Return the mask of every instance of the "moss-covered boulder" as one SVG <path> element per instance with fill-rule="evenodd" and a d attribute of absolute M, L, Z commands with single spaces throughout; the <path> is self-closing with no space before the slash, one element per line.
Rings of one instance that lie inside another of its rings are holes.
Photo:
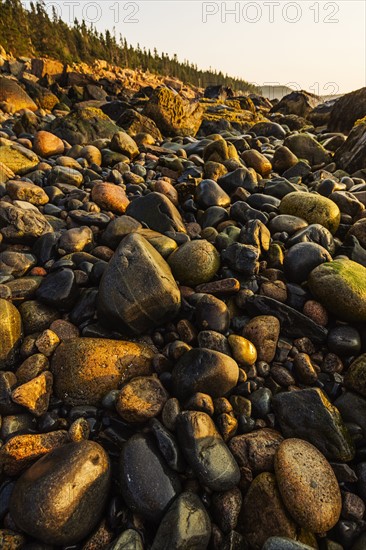
<path fill-rule="evenodd" d="M 111 139 L 115 133 L 119 131 L 119 127 L 106 115 L 100 109 L 93 107 L 87 107 L 73 111 L 64 117 L 57 118 L 48 125 L 47 129 L 62 139 L 66 140 L 72 145 L 79 144 L 84 145 L 88 144 L 97 139 L 104 138 Z"/>
<path fill-rule="evenodd" d="M 321 224 L 333 234 L 337 231 L 340 221 L 340 211 L 337 205 L 331 200 L 318 194 L 303 192 L 293 192 L 286 195 L 282 200 L 280 206 L 280 214 L 283 214 L 296 216 L 305 220 L 310 224 Z"/>
<path fill-rule="evenodd" d="M 325 263 L 315 268 L 311 273 L 308 280 L 310 289 L 314 296 L 332 313 L 338 318 L 345 321 L 354 322 L 362 322 L 366 321 L 366 267 L 351 260 L 342 259 Z"/>
<path fill-rule="evenodd" d="M 32 151 L 19 144 L 4 139 L 0 143 L 0 163 L 4 164 L 8 169 L 16 174 L 23 175 L 32 170 L 39 162 L 38 156 Z"/>
<path fill-rule="evenodd" d="M 143 110 L 143 114 L 153 120 L 164 135 L 171 136 L 192 136 L 196 135 L 202 121 L 203 109 L 199 103 L 186 101 L 176 93 L 168 88 L 163 87 L 155 90 L 155 91 Z"/>

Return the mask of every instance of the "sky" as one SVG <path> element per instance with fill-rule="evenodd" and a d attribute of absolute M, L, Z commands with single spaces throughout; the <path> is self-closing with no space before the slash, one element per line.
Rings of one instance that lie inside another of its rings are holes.
<path fill-rule="evenodd" d="M 75 17 L 94 24 L 98 30 L 114 29 L 117 37 L 121 34 L 130 44 L 165 52 L 171 55 L 176 54 L 180 60 L 186 59 L 203 69 L 212 68 L 262 86 L 270 84 L 287 85 L 295 89 L 304 89 L 320 95 L 344 93 L 366 86 L 366 0 L 299 0 L 295 1 L 279 0 L 234 1 L 166 0 L 137 0 L 131 1 L 111 0 L 45 0 L 46 7 L 51 11 L 51 6 L 55 6 L 62 19 L 69 23 Z"/>

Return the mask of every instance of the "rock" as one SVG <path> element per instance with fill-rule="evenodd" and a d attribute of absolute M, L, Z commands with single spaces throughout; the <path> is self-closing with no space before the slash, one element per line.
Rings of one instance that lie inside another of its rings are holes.
<path fill-rule="evenodd" d="M 47 433 L 35 434 L 16 435 L 12 437 L 4 444 L 0 450 L 0 460 L 5 473 L 10 476 L 17 475 L 24 469 L 28 467 L 36 460 L 55 449 L 64 445 L 68 440 L 68 435 L 66 431 L 60 430 Z"/>
<path fill-rule="evenodd" d="M 206 180 L 202 180 L 196 188 L 195 194 L 195 198 L 199 205 L 204 209 L 214 206 L 228 207 L 230 204 L 230 198 L 220 186 L 213 180 L 209 179 L 204 179 Z"/>
<path fill-rule="evenodd" d="M 278 139 L 284 139 L 286 135 L 286 132 L 280 124 L 273 122 L 258 122 L 251 127 L 250 130 L 252 132 L 257 136 L 274 137 Z"/>
<path fill-rule="evenodd" d="M 143 237 L 136 233 L 132 233 L 123 239 L 109 263 L 100 283 L 98 301 L 98 317 L 102 323 L 116 323 L 135 333 L 140 333 L 154 326 L 158 326 L 174 318 L 179 311 L 181 299 L 180 293 L 167 263 Z"/>
<path fill-rule="evenodd" d="M 37 111 L 37 106 L 25 91 L 19 85 L 16 80 L 2 76 L 0 78 L 0 108 L 4 111 L 11 114 L 21 110 L 22 109 L 28 109 L 31 111 Z"/>
<path fill-rule="evenodd" d="M 310 274 L 308 282 L 311 291 L 316 298 L 332 313 L 338 318 L 350 322 L 359 321 L 361 322 L 366 320 L 366 268 L 357 263 L 347 259 L 341 259 L 331 262 L 322 264 L 313 270 Z"/>
<path fill-rule="evenodd" d="M 62 233 L 58 243 L 59 247 L 58 250 L 60 254 L 69 254 L 75 252 L 79 252 L 85 249 L 90 249 L 90 246 L 93 242 L 93 233 L 91 229 L 85 225 L 81 227 L 75 227 L 66 231 Z"/>
<path fill-rule="evenodd" d="M 203 392 L 215 397 L 219 397 L 224 395 L 237 385 L 239 373 L 238 365 L 232 358 L 217 351 L 201 348 L 194 348 L 183 354 L 174 367 L 172 374 L 172 381 L 175 392 L 179 399 L 187 399 L 197 392 Z"/>
<path fill-rule="evenodd" d="M 62 74 L 63 72 L 64 65 L 60 62 L 53 59 L 45 58 L 31 58 L 31 71 L 36 77 L 40 79 L 47 75 L 52 76 L 57 76 Z"/>
<path fill-rule="evenodd" d="M 42 281 L 36 292 L 37 299 L 49 306 L 63 311 L 67 311 L 71 309 L 75 303 L 79 293 L 75 278 L 75 274 L 72 269 L 64 268 L 49 273 Z"/>
<path fill-rule="evenodd" d="M 181 485 L 177 474 L 169 469 L 163 457 L 159 451 L 152 435 L 140 433 L 131 437 L 123 446 L 119 464 L 119 479 L 123 498 L 130 509 L 134 512 L 155 523 L 161 520 L 168 507 L 181 492 Z"/>
<path fill-rule="evenodd" d="M 52 358 L 51 369 L 54 376 L 54 393 L 67 404 L 74 405 L 98 405 L 106 394 L 110 391 L 117 388 L 123 383 L 137 376 L 147 376 L 151 374 L 151 360 L 154 353 L 145 346 L 133 343 L 106 339 L 90 338 L 75 338 L 60 344 Z"/>
<path fill-rule="evenodd" d="M 111 140 L 110 148 L 114 151 L 121 153 L 125 155 L 130 159 L 134 158 L 139 154 L 139 150 L 137 145 L 135 141 L 130 137 L 128 133 L 120 131 L 114 134 Z"/>
<path fill-rule="evenodd" d="M 293 192 L 288 194 L 282 199 L 280 207 L 280 214 L 287 214 L 297 216 L 304 219 L 310 224 L 320 224 L 330 231 L 333 235 L 337 231 L 340 221 L 340 212 L 338 206 L 332 201 L 325 197 L 311 193 L 299 192 Z"/>
<path fill-rule="evenodd" d="M 10 502 L 10 511 L 13 519 L 18 526 L 28 534 L 48 544 L 63 545 L 73 544 L 86 537 L 100 520 L 108 494 L 110 479 L 110 468 L 108 456 L 104 450 L 99 444 L 89 441 L 85 441 L 77 443 L 70 443 L 54 450 L 28 469 L 16 483 Z"/>
<path fill-rule="evenodd" d="M 37 206 L 40 206 L 48 203 L 49 199 L 47 195 L 43 189 L 37 185 L 32 183 L 28 182 L 14 180 L 6 182 L 6 190 L 11 199 L 16 200 L 25 201 Z"/>
<path fill-rule="evenodd" d="M 357 356 L 361 349 L 361 339 L 359 331 L 353 327 L 348 325 L 339 325 L 341 326 L 336 326 L 329 331 L 327 342 L 328 348 L 330 351 L 341 356 Z"/>
<path fill-rule="evenodd" d="M 235 242 L 222 251 L 222 260 L 232 269 L 248 277 L 252 276 L 258 273 L 259 269 L 259 263 L 260 249 L 255 246 Z"/>
<path fill-rule="evenodd" d="M 169 396 L 165 389 L 162 385 L 158 378 L 150 377 L 137 377 L 126 383 L 122 388 L 117 398 L 116 405 L 116 409 L 119 415 L 127 422 L 145 422 L 159 415 L 163 407 Z"/>
<path fill-rule="evenodd" d="M 164 548 L 168 548 L 174 550 L 194 549 L 195 548 L 204 550 L 207 548 L 211 534 L 211 524 L 210 519 L 206 510 L 198 496 L 193 493 L 188 492 L 180 494 L 169 508 L 163 519 L 155 536 L 152 546 L 152 550 L 160 550 Z"/>
<path fill-rule="evenodd" d="M 57 118 L 48 125 L 47 130 L 66 141 L 72 145 L 79 144 L 85 145 L 89 144 L 97 139 L 104 138 L 111 139 L 114 134 L 119 131 L 118 126 L 106 115 L 100 109 L 93 107 L 83 107 L 63 117 Z"/>
<path fill-rule="evenodd" d="M 325 394 L 319 388 L 308 388 L 302 390 L 280 393 L 273 396 L 272 405 L 283 434 L 287 438 L 301 438 L 311 443 L 321 451 L 328 460 L 347 462 L 354 457 L 354 449 L 352 441 L 339 412 L 328 400 Z"/>
<path fill-rule="evenodd" d="M 130 136 L 135 137 L 137 134 L 146 133 L 150 135 L 157 141 L 162 141 L 163 139 L 160 131 L 153 120 L 148 117 L 143 115 L 137 111 L 133 109 L 126 109 L 117 120 L 117 125 L 124 129 Z M 103 105 L 102 108 L 103 111 Z"/>
<path fill-rule="evenodd" d="M 131 202 L 126 210 L 126 214 L 138 221 L 146 224 L 149 228 L 161 233 L 170 232 L 180 232 L 187 233 L 180 214 L 176 208 L 166 196 L 160 193 L 152 192 Z"/>
<path fill-rule="evenodd" d="M 283 146 L 279 146 L 276 150 L 274 154 L 272 163 L 274 172 L 281 174 L 293 166 L 297 164 L 298 160 L 297 156 L 287 147 Z"/>
<path fill-rule="evenodd" d="M 335 250 L 335 244 L 334 239 L 330 231 L 324 227 L 320 224 L 312 224 L 304 228 L 298 230 L 286 241 L 286 246 L 290 248 L 296 244 L 300 243 L 313 242 L 318 244 L 327 250 L 330 254 L 334 254 Z"/>
<path fill-rule="evenodd" d="M 275 430 L 268 428 L 254 431 L 250 433 L 234 436 L 228 443 L 229 448 L 241 469 L 249 469 L 255 475 L 262 472 L 274 472 L 274 458 L 277 450 L 283 440 L 282 435 Z"/>
<path fill-rule="evenodd" d="M 37 132 L 33 141 L 33 148 L 36 153 L 43 158 L 47 158 L 54 155 L 62 155 L 64 151 L 64 143 L 60 138 L 49 132 L 42 130 Z"/>
<path fill-rule="evenodd" d="M 257 358 L 257 351 L 253 343 L 247 339 L 237 335 L 232 334 L 228 336 L 228 341 L 234 358 L 237 363 L 241 366 L 248 367 L 252 365 L 256 362 Z"/>
<path fill-rule="evenodd" d="M 198 330 L 209 331 L 214 331 L 225 334 L 228 331 L 230 323 L 230 314 L 225 302 L 211 295 L 204 295 L 198 302 L 196 308 L 196 322 Z"/>
<path fill-rule="evenodd" d="M 40 353 L 36 353 L 25 359 L 15 372 L 18 384 L 24 384 L 35 378 L 45 371 L 49 369 L 49 361 L 44 355 Z"/>
<path fill-rule="evenodd" d="M 133 529 L 127 529 L 116 539 L 109 545 L 107 550 L 144 550 L 143 542 L 141 537 L 139 533 Z"/>
<path fill-rule="evenodd" d="M 0 529 L 0 545 L 3 550 L 20 550 L 24 547 L 25 541 L 25 537 L 22 535 L 6 529 Z"/>
<path fill-rule="evenodd" d="M 7 169 L 16 174 L 23 175 L 31 171 L 39 162 L 38 156 L 32 151 L 23 146 L 18 143 L 9 142 L 0 145 L 0 163 L 5 165 Z"/>
<path fill-rule="evenodd" d="M 271 162 L 261 153 L 254 149 L 243 152 L 241 156 L 243 160 L 248 167 L 254 168 L 254 170 L 262 176 L 265 177 L 271 172 L 272 168 Z"/>
<path fill-rule="evenodd" d="M 68 165 L 63 166 L 55 166 L 51 171 L 48 177 L 48 184 L 62 184 L 71 185 L 75 187 L 80 187 L 83 182 L 83 175 L 76 169 Z"/>
<path fill-rule="evenodd" d="M 267 472 L 263 472 L 256 477 L 251 484 L 244 498 L 239 522 L 240 530 L 244 535 L 246 540 L 254 550 L 261 550 L 266 540 L 270 537 L 274 536 L 287 537 L 291 539 L 296 539 L 296 526 L 287 510 L 285 509 L 280 495 L 274 474 Z"/>
<path fill-rule="evenodd" d="M 24 407 L 37 417 L 41 416 L 47 412 L 52 389 L 53 377 L 50 372 L 46 371 L 33 379 L 17 387 L 12 393 L 12 400 L 16 403 Z"/>
<path fill-rule="evenodd" d="M 19 305 L 19 310 L 21 314 L 25 333 L 27 335 L 42 331 L 48 328 L 49 325 L 59 317 L 59 315 L 57 311 L 35 300 L 28 300 Z"/>
<path fill-rule="evenodd" d="M 258 360 L 270 363 L 274 358 L 280 331 L 280 323 L 276 317 L 264 315 L 255 317 L 247 323 L 243 331 L 243 336 L 253 343 L 257 351 Z"/>
<path fill-rule="evenodd" d="M 300 439 L 286 439 L 278 448 L 275 458 L 275 468 L 277 483 L 284 503 L 297 524 L 311 532 L 323 533 L 331 529 L 339 521 L 342 505 L 341 495 L 338 483 L 332 468 L 325 458 L 313 445 Z"/>
<path fill-rule="evenodd" d="M 313 547 L 294 540 L 290 539 L 286 537 L 269 537 L 265 543 L 262 548 L 262 550 L 313 550 Z"/>
<path fill-rule="evenodd" d="M 150 99 L 145 106 L 142 113 L 153 120 L 164 135 L 171 136 L 195 136 L 202 122 L 203 110 L 202 106 L 197 102 L 189 102 L 168 88 L 161 87 L 156 89 Z"/>
<path fill-rule="evenodd" d="M 314 243 L 303 242 L 294 245 L 290 248 L 285 256 L 284 263 L 284 270 L 287 280 L 294 283 L 300 284 L 306 281 L 311 271 L 323 263 L 332 261 L 332 257 L 327 250 L 318 244 Z"/>
<path fill-rule="evenodd" d="M 186 242 L 170 255 L 168 259 L 168 263 L 171 268 L 175 278 L 183 285 L 194 286 L 208 282 L 212 280 L 219 269 L 220 265 L 220 255 L 212 244 L 203 239 Z"/>
<path fill-rule="evenodd" d="M 10 179 L 14 179 L 15 177 L 15 175 L 13 171 L 4 164 L 5 163 L 0 161 L 0 183 L 5 183 Z"/>
<path fill-rule="evenodd" d="M 288 148 L 300 159 L 305 159 L 313 166 L 325 163 L 329 163 L 331 160 L 331 156 L 315 138 L 309 134 L 303 133 L 304 134 L 297 133 L 299 134 L 293 134 L 287 137 L 284 142 L 284 146 Z"/>
<path fill-rule="evenodd" d="M 36 210 L 30 209 L 24 209 L 6 202 L 2 202 L 0 205 L 0 231 L 4 238 L 5 239 L 11 242 L 25 241 L 30 242 L 47 233 L 53 232 L 53 228 L 47 220 L 44 215 Z"/>
<path fill-rule="evenodd" d="M 356 121 L 366 116 L 366 86 L 358 90 L 353 91 L 340 97 L 335 103 L 331 111 L 328 124 L 328 130 L 331 132 L 341 132 L 346 134 L 351 131 Z"/>
<path fill-rule="evenodd" d="M 197 411 L 184 411 L 178 416 L 177 423 L 177 432 L 180 444 L 185 457 L 201 484 L 207 487 L 213 491 L 225 491 L 231 489 L 239 482 L 240 476 L 240 471 L 232 455 L 217 430 L 213 421 L 206 413 Z"/>
<path fill-rule="evenodd" d="M 334 159 L 337 165 L 337 167 L 351 174 L 355 172 L 366 168 L 366 122 L 364 118 L 359 123 L 354 126 L 345 142 L 336 152 Z"/>
<path fill-rule="evenodd" d="M 351 227 L 347 234 L 347 235 L 346 239 L 348 236 L 354 236 L 358 241 L 363 248 L 366 249 L 366 217 L 355 222 Z"/>
<path fill-rule="evenodd" d="M 10 302 L 4 299 L 0 299 L 0 368 L 1 370 L 5 370 L 10 367 L 14 367 L 17 359 L 22 337 L 22 321 L 21 316 L 17 308 Z"/>
<path fill-rule="evenodd" d="M 281 113 L 285 115 L 289 115 L 293 114 L 301 117 L 305 117 L 320 103 L 320 99 L 315 95 L 305 91 L 293 91 L 282 98 L 278 103 L 274 105 L 270 111 L 272 113 Z"/>
<path fill-rule="evenodd" d="M 92 189 L 91 197 L 94 202 L 103 209 L 109 211 L 113 212 L 117 214 L 124 214 L 125 211 L 130 202 L 128 199 L 124 190 L 122 187 L 109 183 L 102 182 L 94 185 Z"/>
<path fill-rule="evenodd" d="M 364 353 L 356 358 L 351 364 L 345 375 L 344 383 L 347 388 L 356 392 L 366 397 L 366 354 Z"/>
<path fill-rule="evenodd" d="M 366 400 L 356 393 L 349 391 L 345 391 L 335 400 L 334 405 L 336 406 L 340 413 L 344 422 L 356 424 L 361 427 L 363 439 L 366 439 Z M 357 378 L 352 379 L 353 374 L 351 372 L 348 376 L 354 384 L 359 387 Z M 348 381 L 344 382 L 348 385 Z"/>

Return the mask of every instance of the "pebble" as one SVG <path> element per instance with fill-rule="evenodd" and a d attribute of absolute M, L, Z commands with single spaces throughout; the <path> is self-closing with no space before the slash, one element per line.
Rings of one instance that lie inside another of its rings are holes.
<path fill-rule="evenodd" d="M 24 407 L 37 417 L 41 416 L 47 412 L 50 398 L 52 390 L 53 378 L 52 374 L 48 371 L 46 371 L 29 381 L 17 387 L 12 393 L 12 400 L 16 403 Z"/>
<path fill-rule="evenodd" d="M 17 480 L 11 497 L 10 510 L 13 519 L 17 526 L 30 535 L 48 544 L 61 545 L 78 542 L 88 534 L 98 522 L 102 514 L 107 497 L 110 481 L 110 468 L 108 456 L 102 447 L 94 442 L 84 441 L 77 443 L 70 443 L 54 450 L 40 459 L 32 466 Z"/>
<path fill-rule="evenodd" d="M 247 323 L 243 330 L 243 336 L 252 342 L 257 351 L 257 356 L 259 361 L 264 361 L 270 363 L 274 358 L 280 331 L 280 324 L 277 318 L 273 316 L 261 315 L 253 318 Z"/>
<path fill-rule="evenodd" d="M 316 533 L 323 533 L 331 529 L 337 522 L 340 516 L 342 505 L 341 495 L 337 480 L 331 467 L 323 455 L 312 445 L 306 441 L 291 438 L 282 442 L 277 450 L 275 458 L 275 470 L 278 487 L 285 505 L 297 523 L 304 528 Z"/>
<path fill-rule="evenodd" d="M 337 231 L 340 221 L 340 211 L 337 205 L 329 199 L 312 193 L 298 192 L 293 192 L 288 194 L 282 199 L 280 207 L 280 214 L 285 214 L 300 217 L 310 224 L 320 224 L 330 231 L 333 235 Z"/>
<path fill-rule="evenodd" d="M 168 398 L 168 394 L 158 379 L 151 377 L 137 377 L 126 383 L 121 390 L 116 401 L 116 409 L 119 415 L 127 422 L 144 422 L 159 415 Z"/>
<path fill-rule="evenodd" d="M 199 480 L 203 485 L 208 487 L 214 491 L 225 491 L 231 489 L 239 482 L 240 476 L 239 468 L 228 448 L 217 430 L 213 421 L 206 413 L 197 411 L 184 411 L 178 416 L 177 423 L 177 432 L 179 441 L 185 458 Z M 225 470 L 221 469 L 224 462 Z"/>
<path fill-rule="evenodd" d="M 213 245 L 207 241 L 202 239 L 188 242 L 182 245 L 168 257 L 168 263 L 173 273 L 174 277 L 178 280 L 180 284 L 191 286 L 195 286 L 210 282 L 213 279 L 220 267 L 220 257 L 217 251 Z"/>
<path fill-rule="evenodd" d="M 0 299 L 0 316 L 1 320 L 0 327 L 0 369 L 5 369 L 14 366 L 17 358 L 22 336 L 22 320 L 18 310 L 12 303 L 4 299 Z"/>
<path fill-rule="evenodd" d="M 66 403 L 73 405 L 94 405 L 99 404 L 105 395 L 110 391 L 118 388 L 120 384 L 132 378 L 151 374 L 151 361 L 154 353 L 144 345 L 127 342 L 95 338 L 75 338 L 60 344 L 52 358 L 51 365 L 51 371 L 54 377 L 54 390 L 56 395 Z"/>

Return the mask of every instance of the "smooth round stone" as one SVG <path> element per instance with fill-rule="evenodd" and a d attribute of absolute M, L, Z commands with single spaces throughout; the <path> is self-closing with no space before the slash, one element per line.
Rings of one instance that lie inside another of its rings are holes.
<path fill-rule="evenodd" d="M 107 227 L 103 233 L 101 241 L 104 245 L 108 246 L 113 249 L 116 249 L 120 242 L 121 242 L 122 238 L 135 231 L 136 231 L 142 227 L 140 222 L 129 216 L 125 215 L 117 217 L 110 222 Z"/>
<path fill-rule="evenodd" d="M 151 550 L 160 550 L 164 548 L 175 550 L 194 549 L 206 549 L 210 540 L 211 532 L 211 521 L 205 508 L 198 496 L 193 493 L 188 492 L 180 494 L 169 508 L 162 521 L 156 534 Z"/>
<path fill-rule="evenodd" d="M 60 138 L 49 132 L 42 130 L 37 132 L 34 138 L 33 143 L 33 149 L 35 153 L 44 158 L 47 158 L 54 155 L 62 155 L 64 151 L 64 143 Z"/>
<path fill-rule="evenodd" d="M 36 292 L 37 299 L 49 306 L 53 307 L 61 311 L 66 311 L 72 308 L 78 296 L 78 288 L 75 279 L 75 275 L 72 269 L 64 268 L 53 272 L 49 273 L 43 280 Z"/>
<path fill-rule="evenodd" d="M 89 441 L 85 441 L 78 443 L 71 443 L 58 448 L 40 459 L 23 474 L 16 483 L 10 502 L 10 512 L 13 519 L 18 526 L 29 535 L 46 543 L 58 545 L 65 545 L 77 542 L 87 536 L 100 520 L 108 494 L 110 479 L 110 468 L 108 456 L 104 450 L 99 444 Z"/>
<path fill-rule="evenodd" d="M 83 250 L 89 245 L 93 242 L 93 234 L 90 228 L 86 226 L 81 227 L 72 228 L 64 232 L 61 236 L 59 242 L 59 252 L 69 254 L 69 253 L 78 252 Z"/>
<path fill-rule="evenodd" d="M 244 535 L 251 548 L 257 550 L 261 550 L 263 545 L 268 538 L 274 536 L 284 536 L 292 539 L 296 539 L 297 529 L 295 524 L 289 513 L 285 507 L 281 498 L 274 473 L 264 472 L 258 475 L 252 482 L 244 498 L 238 525 L 240 530 Z"/>
<path fill-rule="evenodd" d="M 237 364 L 232 358 L 217 351 L 203 348 L 194 348 L 187 352 L 179 359 L 174 368 L 172 374 L 172 381 L 174 390 L 178 398 L 183 400 L 198 392 L 206 393 L 213 397 L 219 397 L 224 395 L 237 385 L 239 374 L 239 369 Z"/>
<path fill-rule="evenodd" d="M 276 150 L 274 154 L 272 163 L 274 172 L 281 174 L 293 166 L 297 164 L 298 160 L 297 156 L 292 153 L 288 148 L 284 146 L 279 146 Z"/>
<path fill-rule="evenodd" d="M 151 374 L 151 361 L 154 353 L 146 346 L 129 342 L 118 341 L 106 339 L 90 338 L 74 338 L 59 345 L 52 358 L 51 371 L 54 376 L 54 393 L 66 403 L 72 405 L 98 405 L 109 391 L 116 389 L 123 383 L 137 376 L 147 376 Z"/>
<path fill-rule="evenodd" d="M 35 300 L 28 300 L 19 305 L 19 311 L 23 320 L 24 331 L 26 335 L 41 332 L 49 327 L 51 323 L 59 318 L 60 314 L 54 309 Z"/>
<path fill-rule="evenodd" d="M 132 333 L 141 333 L 154 327 L 159 326 L 173 319 L 180 309 L 181 299 L 180 292 L 172 275 L 170 268 L 163 258 L 145 238 L 136 233 L 132 233 L 123 239 L 109 263 L 100 283 L 98 299 L 98 317 L 101 323 L 113 327 L 120 327 Z"/>
<path fill-rule="evenodd" d="M 165 260 L 174 250 L 178 248 L 176 241 L 162 234 L 152 230 L 148 229 L 138 229 L 137 232 L 147 240 L 157 251 Z"/>
<path fill-rule="evenodd" d="M 186 232 L 186 230 L 180 214 L 177 209 L 169 199 L 164 195 L 160 193 L 152 192 L 131 202 L 127 207 L 126 214 L 142 223 L 145 223 L 149 228 L 161 233 L 170 232 Z"/>
<path fill-rule="evenodd" d="M 243 330 L 243 336 L 253 343 L 257 351 L 258 360 L 270 363 L 274 358 L 276 352 L 277 344 L 280 332 L 280 322 L 276 317 L 267 315 L 257 316 L 251 319 L 246 325 Z"/>
<path fill-rule="evenodd" d="M 342 505 L 341 495 L 338 483 L 332 468 L 323 455 L 312 444 L 300 439 L 285 439 L 278 448 L 275 458 L 275 470 L 278 486 L 285 505 L 297 523 L 311 532 L 322 533 L 331 529 L 339 521 Z"/>
<path fill-rule="evenodd" d="M 334 314 L 337 318 L 351 322 L 361 322 L 366 321 L 366 268 L 359 264 L 350 260 L 341 259 L 320 265 L 311 272 L 308 281 L 310 289 L 316 299 L 323 303 L 327 310 Z"/>
<path fill-rule="evenodd" d="M 257 351 L 255 347 L 252 342 L 245 338 L 234 334 L 231 334 L 228 338 L 229 345 L 232 351 L 233 357 L 238 364 L 242 366 L 251 366 L 256 362 L 257 358 Z"/>
<path fill-rule="evenodd" d="M 287 214 L 296 216 L 304 219 L 310 224 L 320 224 L 325 227 L 333 234 L 337 231 L 340 221 L 341 214 L 337 205 L 332 201 L 325 197 L 311 193 L 301 192 L 293 192 L 286 195 L 282 200 L 280 206 L 280 214 Z"/>
<path fill-rule="evenodd" d="M 290 282 L 300 284 L 307 280 L 309 273 L 319 265 L 323 263 L 332 261 L 332 257 L 327 250 L 318 244 L 317 243 L 299 243 L 291 247 L 285 256 L 284 263 L 284 271 L 287 278 Z"/>
<path fill-rule="evenodd" d="M 249 151 L 244 151 L 241 156 L 244 161 L 246 166 L 254 168 L 254 170 L 262 176 L 265 177 L 271 172 L 272 166 L 270 162 L 263 154 L 258 151 L 254 149 L 247 150 Z"/>
<path fill-rule="evenodd" d="M 240 470 L 233 456 L 217 430 L 213 421 L 206 413 L 197 411 L 184 411 L 177 417 L 177 434 L 184 456 L 202 485 L 207 487 L 213 491 L 225 491 L 231 489 L 239 482 L 240 476 Z"/>
<path fill-rule="evenodd" d="M 361 337 L 359 331 L 353 327 L 348 325 L 341 325 L 330 329 L 327 340 L 327 344 L 330 351 L 338 355 L 355 356 L 361 351 Z"/>
<path fill-rule="evenodd" d="M 17 308 L 10 302 L 0 298 L 0 369 L 6 369 L 15 365 L 22 336 L 22 321 L 21 316 Z"/>
<path fill-rule="evenodd" d="M 204 295 L 198 303 L 196 307 L 196 322 L 200 330 L 210 330 L 222 333 L 226 333 L 230 324 L 230 316 L 226 303 L 211 295 Z"/>
<path fill-rule="evenodd" d="M 111 183 L 101 182 L 94 185 L 91 195 L 93 201 L 99 206 L 103 209 L 109 211 L 113 212 L 117 214 L 123 214 L 125 211 L 129 203 L 129 201 L 123 188 L 117 185 Z"/>
<path fill-rule="evenodd" d="M 176 279 L 181 284 L 191 286 L 196 286 L 200 284 L 207 283 L 213 279 L 220 267 L 220 255 L 212 244 L 205 240 L 194 240 L 186 243 L 181 246 L 168 257 L 168 262 Z"/>
<path fill-rule="evenodd" d="M 197 187 L 195 193 L 195 199 L 200 206 L 204 209 L 214 206 L 218 206 L 226 208 L 230 205 L 230 198 L 228 194 L 213 180 L 207 179 L 201 181 Z"/>
<path fill-rule="evenodd" d="M 6 190 L 8 195 L 14 200 L 25 201 L 35 205 L 43 205 L 48 203 L 49 199 L 45 191 L 40 187 L 30 182 L 18 181 L 10 181 L 6 183 Z"/>
<path fill-rule="evenodd" d="M 152 434 L 139 433 L 131 437 L 123 446 L 119 464 L 119 479 L 123 497 L 129 508 L 134 512 L 140 514 L 149 521 L 156 522 L 160 521 L 169 505 L 181 491 L 181 486 L 178 475 L 169 469 L 163 457 L 158 449 Z"/>
<path fill-rule="evenodd" d="M 294 233 L 307 227 L 308 223 L 304 220 L 296 216 L 281 214 L 276 216 L 269 222 L 268 227 L 271 233 L 272 234 L 284 232 L 288 233 L 290 235 L 294 234 Z"/>
<path fill-rule="evenodd" d="M 144 422 L 158 415 L 161 411 L 168 398 L 168 395 L 158 378 L 150 377 L 136 377 L 124 385 L 119 394 L 116 403 L 116 410 L 121 417 L 128 422 Z"/>

